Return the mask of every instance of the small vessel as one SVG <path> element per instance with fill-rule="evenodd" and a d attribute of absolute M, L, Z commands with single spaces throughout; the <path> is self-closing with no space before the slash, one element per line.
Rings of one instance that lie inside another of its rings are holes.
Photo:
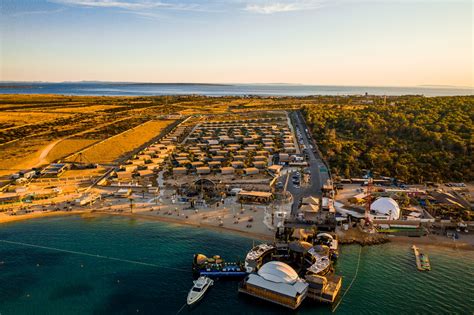
<path fill-rule="evenodd" d="M 420 271 L 430 271 L 431 269 L 430 263 L 428 255 L 425 254 L 420 251 L 421 250 L 414 245 L 413 244 L 412 248 L 414 252 L 416 261 L 417 269 Z"/>
<path fill-rule="evenodd" d="M 187 298 L 187 305 L 191 305 L 195 303 L 201 299 L 210 286 L 212 286 L 214 282 L 213 280 L 207 277 L 203 276 L 202 276 L 197 279 L 197 280 L 193 281 L 194 285 L 192 288 L 189 292 Z"/>

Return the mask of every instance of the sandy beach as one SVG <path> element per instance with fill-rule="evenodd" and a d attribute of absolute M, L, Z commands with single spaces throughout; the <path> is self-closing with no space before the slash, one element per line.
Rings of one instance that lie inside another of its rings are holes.
<path fill-rule="evenodd" d="M 207 220 L 202 220 L 202 217 L 194 216 L 188 216 L 188 218 L 154 213 L 147 211 L 143 211 L 134 213 L 126 212 L 114 212 L 102 210 L 97 210 L 91 211 L 87 210 L 78 210 L 74 211 L 37 212 L 20 215 L 11 216 L 3 214 L 0 215 L 0 224 L 4 224 L 24 220 L 49 217 L 79 215 L 84 217 L 107 216 L 121 216 L 138 219 L 156 221 L 180 225 L 190 226 L 196 228 L 203 228 L 211 230 L 234 234 L 263 241 L 273 241 L 273 232 L 265 227 L 263 223 L 254 222 L 254 226 L 259 227 L 254 230 L 244 229 L 243 225 L 230 225 L 227 219 L 223 219 L 228 223 L 221 226 L 217 223 Z M 444 248 L 474 251 L 474 235 L 463 235 L 463 239 L 459 240 L 453 240 L 446 237 L 434 235 L 421 237 L 413 237 L 397 236 L 389 237 L 390 242 L 401 244 L 411 244 L 422 245 L 427 248 Z"/>

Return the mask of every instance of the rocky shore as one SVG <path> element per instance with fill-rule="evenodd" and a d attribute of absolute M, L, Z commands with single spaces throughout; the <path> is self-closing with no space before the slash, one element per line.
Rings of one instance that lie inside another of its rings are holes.
<path fill-rule="evenodd" d="M 340 244 L 358 244 L 362 246 L 365 246 L 383 244 L 388 242 L 391 240 L 387 236 L 377 233 L 369 233 L 365 232 L 359 228 L 352 228 L 346 231 L 339 231 L 337 232 Z"/>

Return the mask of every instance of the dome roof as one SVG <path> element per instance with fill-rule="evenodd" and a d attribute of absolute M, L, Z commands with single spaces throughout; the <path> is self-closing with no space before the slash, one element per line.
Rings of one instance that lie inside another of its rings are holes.
<path fill-rule="evenodd" d="M 258 271 L 258 275 L 262 277 L 266 280 L 278 283 L 283 283 L 292 284 L 296 282 L 298 278 L 298 275 L 293 268 L 286 264 L 282 262 L 276 261 L 272 261 L 263 265 Z"/>
<path fill-rule="evenodd" d="M 371 204 L 370 209 L 370 210 L 374 211 L 378 214 L 390 216 L 390 219 L 397 220 L 400 216 L 400 209 L 397 203 L 394 199 L 385 197 L 381 197 Z"/>

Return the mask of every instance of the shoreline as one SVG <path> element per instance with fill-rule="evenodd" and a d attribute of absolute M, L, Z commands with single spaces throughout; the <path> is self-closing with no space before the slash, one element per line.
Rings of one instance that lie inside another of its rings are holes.
<path fill-rule="evenodd" d="M 177 219 L 168 217 L 158 216 L 153 216 L 142 214 L 118 213 L 113 213 L 102 211 L 95 211 L 93 212 L 88 212 L 91 214 L 97 214 L 101 216 L 118 216 L 141 219 L 162 222 L 170 224 L 174 224 L 186 226 L 191 226 L 197 228 L 204 228 L 210 230 L 219 231 L 223 231 L 239 235 L 243 237 L 258 239 L 264 241 L 274 240 L 273 236 L 268 235 L 260 233 L 248 231 L 243 231 L 227 227 L 223 227 L 210 224 L 192 222 L 188 220 Z"/>
<path fill-rule="evenodd" d="M 273 241 L 273 236 L 255 232 L 247 231 L 243 231 L 227 227 L 216 226 L 211 224 L 193 222 L 185 220 L 172 218 L 161 216 L 152 216 L 144 214 L 118 213 L 96 210 L 94 211 L 78 210 L 76 211 L 60 211 L 40 213 L 31 213 L 22 215 L 10 216 L 5 216 L 0 218 L 0 225 L 5 224 L 33 219 L 38 219 L 48 217 L 64 217 L 77 215 L 83 217 L 106 216 L 117 216 L 161 222 L 185 226 L 191 226 L 197 228 L 204 228 L 210 230 L 232 233 L 243 237 L 252 238 L 264 241 Z"/>
<path fill-rule="evenodd" d="M 242 237 L 251 238 L 263 241 L 271 241 L 275 238 L 270 235 L 248 231 L 244 231 L 227 227 L 213 225 L 204 223 L 194 222 L 186 220 L 160 216 L 152 216 L 144 214 L 118 213 L 114 213 L 103 211 L 95 211 L 78 210 L 74 211 L 60 211 L 41 213 L 33 213 L 16 216 L 5 216 L 0 219 L 0 225 L 15 222 L 32 219 L 38 219 L 48 217 L 64 217 L 77 215 L 82 217 L 105 216 L 116 216 L 161 222 L 185 226 L 190 226 L 196 228 L 203 228 L 209 230 L 234 234 Z M 461 250 L 474 251 L 474 245 L 466 242 L 450 240 L 444 237 L 431 235 L 433 236 L 416 237 L 398 236 L 388 237 L 389 243 L 398 244 L 412 244 L 421 245 L 434 248 L 444 248 L 456 250 Z"/>

